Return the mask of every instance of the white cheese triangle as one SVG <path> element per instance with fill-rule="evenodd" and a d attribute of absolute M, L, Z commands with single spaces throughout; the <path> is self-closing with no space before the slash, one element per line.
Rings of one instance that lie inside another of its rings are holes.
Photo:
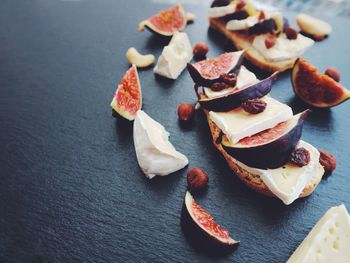
<path fill-rule="evenodd" d="M 289 259 L 287 263 L 346 263 L 350 263 L 350 222 L 349 215 L 344 205 L 339 205 L 341 206 L 334 207 L 328 210 L 325 214 L 314 227 L 304 240 Z"/>
<path fill-rule="evenodd" d="M 164 176 L 181 169 L 188 164 L 188 160 L 186 156 L 177 151 L 169 141 L 169 134 L 162 125 L 154 120 L 143 111 L 139 110 L 136 115 L 134 123 L 133 132 L 134 144 L 138 162 L 140 167 L 146 176 L 150 179 L 157 175 Z"/>

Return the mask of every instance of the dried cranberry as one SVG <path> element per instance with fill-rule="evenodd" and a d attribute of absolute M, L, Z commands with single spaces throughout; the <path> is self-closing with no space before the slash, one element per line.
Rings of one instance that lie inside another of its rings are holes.
<path fill-rule="evenodd" d="M 296 30 L 290 27 L 288 27 L 285 29 L 285 33 L 288 39 L 293 40 L 293 39 L 297 39 L 298 33 Z"/>
<path fill-rule="evenodd" d="M 265 20 L 266 18 L 265 12 L 264 11 L 260 11 L 258 19 L 261 20 Z"/>
<path fill-rule="evenodd" d="M 309 151 L 302 147 L 295 149 L 292 153 L 290 157 L 290 162 L 300 167 L 307 165 L 310 161 L 310 155 Z"/>
<path fill-rule="evenodd" d="M 256 98 L 257 99 L 249 99 L 245 101 L 241 104 L 241 106 L 243 109 L 245 111 L 252 114 L 256 114 L 260 113 L 264 111 L 267 105 L 268 104 L 264 101 L 260 99 Z"/>
<path fill-rule="evenodd" d="M 320 149 L 317 150 L 320 152 L 320 156 L 319 161 L 320 163 L 323 167 L 325 171 L 325 174 L 326 176 L 331 174 L 336 168 L 336 158 L 331 154 Z"/>
<path fill-rule="evenodd" d="M 236 10 L 241 10 L 245 7 L 246 3 L 242 0 L 241 0 L 237 3 L 236 8 Z"/>
<path fill-rule="evenodd" d="M 237 79 L 237 75 L 234 73 L 226 73 L 228 74 L 223 74 L 220 76 L 220 80 L 225 83 L 231 86 L 232 87 L 234 87 L 236 85 Z"/>
<path fill-rule="evenodd" d="M 221 91 L 221 90 L 229 88 L 230 86 L 223 82 L 215 82 L 210 88 L 214 91 Z"/>
<path fill-rule="evenodd" d="M 265 40 L 265 45 L 267 49 L 269 49 L 273 47 L 276 43 L 277 37 L 274 35 L 272 34 L 268 36 L 267 37 Z"/>
<path fill-rule="evenodd" d="M 206 58 L 206 54 L 207 54 L 209 50 L 208 46 L 204 43 L 202 42 L 200 42 L 196 44 L 193 49 L 193 54 L 196 60 L 202 60 Z"/>

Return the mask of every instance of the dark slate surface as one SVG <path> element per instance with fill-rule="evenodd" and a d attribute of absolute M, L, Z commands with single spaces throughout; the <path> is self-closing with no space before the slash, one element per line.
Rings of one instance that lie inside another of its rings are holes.
<path fill-rule="evenodd" d="M 332 206 L 344 203 L 350 208 L 349 165 L 349 102 L 331 110 L 315 111 L 305 124 L 303 139 L 332 152 L 338 158 L 338 169 L 328 180 L 324 180 L 311 197 L 298 201 L 287 207 L 277 200 L 261 196 L 246 188 L 232 173 L 211 144 L 208 128 L 202 114 L 198 111 L 194 127 L 181 127 L 177 121 L 176 108 L 181 101 L 195 102 L 190 76 L 185 72 L 175 81 L 156 78 L 151 69 L 140 72 L 144 102 L 143 109 L 166 127 L 171 134 L 172 143 L 190 159 L 190 165 L 204 168 L 211 177 L 207 194 L 197 198 L 199 203 L 212 213 L 242 244 L 233 254 L 213 259 L 195 250 L 184 237 L 180 227 L 180 213 L 186 186 L 186 169 L 167 177 L 148 181 L 138 168 L 132 140 L 132 124 L 112 117 L 109 105 L 117 83 L 128 66 L 125 57 L 126 48 L 134 46 L 144 53 L 151 52 L 158 56 L 165 42 L 147 32 L 139 33 L 135 31 L 139 21 L 166 6 L 145 1 L 87 0 L 80 1 L 2 0 L 0 11 L 0 128 L 0 262 L 270 262 L 284 262 L 326 210 Z M 342 82 L 350 86 L 349 65 L 349 20 L 333 19 L 334 32 L 329 39 L 316 45 L 306 56 L 322 69 L 330 65 L 336 66 L 342 73 Z M 188 3 L 187 8 L 198 15 L 198 20 L 186 28 L 192 42 L 205 41 L 210 45 L 210 56 L 216 56 L 228 48 L 220 36 L 207 30 L 206 7 Z M 272 94 L 276 98 L 291 105 L 296 112 L 306 107 L 293 97 L 288 72 L 275 84 Z"/>

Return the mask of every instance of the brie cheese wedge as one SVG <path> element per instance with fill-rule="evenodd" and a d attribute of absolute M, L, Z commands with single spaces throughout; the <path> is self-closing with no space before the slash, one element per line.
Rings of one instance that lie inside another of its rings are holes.
<path fill-rule="evenodd" d="M 168 46 L 165 46 L 160 56 L 154 69 L 154 72 L 162 76 L 172 79 L 176 79 L 185 68 L 188 62 L 190 62 L 192 58 L 192 47 L 188 35 L 184 32 L 176 32 L 173 36 Z"/>
<path fill-rule="evenodd" d="M 228 138 L 232 144 L 237 143 L 241 139 L 245 137 L 251 136 L 264 130 L 272 128 L 281 122 L 286 121 L 293 117 L 293 113 L 291 108 L 287 105 L 280 102 L 268 96 L 260 98 L 267 103 L 267 105 L 264 111 L 258 114 L 250 114 L 245 111 L 240 107 L 228 112 L 216 112 L 210 111 L 209 114 L 210 118 L 222 131 Z"/>
<path fill-rule="evenodd" d="M 133 133 L 134 143 L 137 159 L 140 167 L 146 176 L 150 179 L 157 175 L 164 176 L 181 169 L 188 164 L 188 160 L 186 156 L 177 151 L 169 141 L 169 134 L 162 125 L 154 120 L 143 111 L 139 110 L 136 114 L 136 117 L 134 122 Z"/>
<path fill-rule="evenodd" d="M 253 85 L 259 82 L 259 80 L 253 72 L 249 71 L 246 67 L 242 65 L 240 69 L 239 73 L 237 77 L 237 82 L 235 87 L 230 88 L 219 91 L 214 91 L 210 88 L 204 87 L 204 92 L 207 97 L 212 98 L 227 94 L 231 92 L 236 89 L 242 89 L 249 86 Z"/>
<path fill-rule="evenodd" d="M 350 217 L 343 203 L 342 205 L 330 208 L 314 227 L 304 240 L 289 259 L 286 263 L 328 263 L 332 262 L 337 263 L 348 263 L 350 260 Z"/>
<path fill-rule="evenodd" d="M 314 44 L 313 40 L 298 33 L 297 39 L 292 40 L 288 39 L 284 33 L 278 37 L 274 46 L 268 49 L 265 44 L 266 35 L 255 36 L 254 40 L 252 45 L 265 59 L 274 62 L 276 62 L 296 58 L 302 54 Z"/>

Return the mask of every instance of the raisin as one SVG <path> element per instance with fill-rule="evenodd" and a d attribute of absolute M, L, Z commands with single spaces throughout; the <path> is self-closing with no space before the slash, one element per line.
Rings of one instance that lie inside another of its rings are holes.
<path fill-rule="evenodd" d="M 228 74 L 223 74 L 220 76 L 220 80 L 225 83 L 231 86 L 232 87 L 234 87 L 236 85 L 237 79 L 237 75 L 234 73 L 226 73 Z"/>
<path fill-rule="evenodd" d="M 252 114 L 256 114 L 260 113 L 264 111 L 267 105 L 268 104 L 264 101 L 260 99 L 256 98 L 257 99 L 249 99 L 245 101 L 241 104 L 241 106 L 243 109 L 245 111 Z"/>
<path fill-rule="evenodd" d="M 265 12 L 264 11 L 260 11 L 258 19 L 261 20 L 265 20 L 266 18 Z"/>
<path fill-rule="evenodd" d="M 242 0 L 241 0 L 237 3 L 236 8 L 236 10 L 241 10 L 245 7 L 246 3 Z"/>
<path fill-rule="evenodd" d="M 293 39 L 297 39 L 298 33 L 296 30 L 290 27 L 288 27 L 285 29 L 285 33 L 288 39 L 293 40 Z"/>
<path fill-rule="evenodd" d="M 335 69 L 331 67 L 330 67 L 326 69 L 325 74 L 332 78 L 333 79 L 337 82 L 341 81 L 340 80 L 340 73 Z"/>
<path fill-rule="evenodd" d="M 221 91 L 221 90 L 229 88 L 230 86 L 223 82 L 215 82 L 210 88 L 214 91 Z"/>
<path fill-rule="evenodd" d="M 290 157 L 290 162 L 300 167 L 302 167 L 306 165 L 310 162 L 310 155 L 309 151 L 302 147 L 300 148 L 298 148 L 293 151 Z"/>
<path fill-rule="evenodd" d="M 208 46 L 204 43 L 202 42 L 200 42 L 196 44 L 193 49 L 193 54 L 196 60 L 202 60 L 206 58 L 206 54 L 207 54 L 209 50 Z"/>
<path fill-rule="evenodd" d="M 267 37 L 265 40 L 265 45 L 267 49 L 269 49 L 275 45 L 276 43 L 277 37 L 274 35 L 272 34 L 268 36 Z"/>
<path fill-rule="evenodd" d="M 321 149 L 318 149 L 318 150 L 320 153 L 320 157 L 319 161 L 320 163 L 323 167 L 325 171 L 325 175 L 330 175 L 336 168 L 336 158 L 332 155 L 331 154 L 326 152 Z"/>

